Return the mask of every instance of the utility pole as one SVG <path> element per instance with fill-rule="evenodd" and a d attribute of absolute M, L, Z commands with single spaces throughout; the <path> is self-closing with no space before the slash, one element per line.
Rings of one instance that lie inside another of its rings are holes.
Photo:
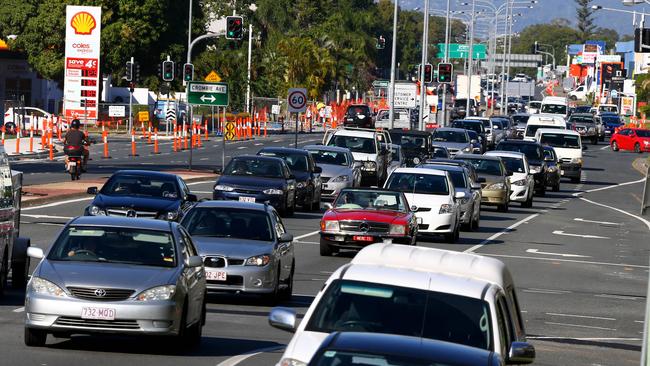
<path fill-rule="evenodd" d="M 503 46 L 502 60 L 501 71 L 501 75 L 499 76 L 500 84 L 500 95 L 501 101 L 500 114 L 504 114 L 505 83 L 502 77 L 505 73 L 506 65 L 506 49 L 507 33 L 504 37 L 502 48 Z M 510 4 L 510 0 L 506 0 L 506 12 L 505 21 L 504 34 L 508 28 L 508 16 Z"/>
<path fill-rule="evenodd" d="M 511 4 L 510 7 L 509 25 L 508 34 L 508 51 L 507 70 L 506 74 L 509 76 L 506 80 L 505 94 L 505 102 L 506 112 L 507 114 L 508 88 L 510 79 L 509 74 L 510 76 L 510 69 L 512 54 L 511 55 L 512 37 L 512 28 L 514 15 L 513 14 L 513 4 Z"/>
<path fill-rule="evenodd" d="M 420 100 L 418 124 L 417 129 L 424 131 L 424 115 L 426 107 L 426 96 L 425 73 L 425 65 L 427 64 L 428 54 L 428 44 L 429 22 L 429 0 L 424 0 L 424 19 L 423 26 L 422 49 L 422 57 L 420 71 Z"/>
<path fill-rule="evenodd" d="M 132 111 L 132 100 L 133 92 L 132 85 L 130 82 L 129 89 L 129 133 L 131 133 L 133 128 L 133 121 L 132 116 L 133 118 Z M 134 62 L 134 57 L 129 58 L 132 66 Z"/>
<path fill-rule="evenodd" d="M 446 15 L 445 38 L 444 63 L 448 63 L 449 42 L 450 38 L 450 0 L 447 0 Z M 447 84 L 443 84 L 443 94 L 442 107 L 443 115 L 442 126 L 446 127 L 447 122 L 446 113 L 446 100 Z M 453 74 L 452 76 L 452 82 L 453 80 Z"/>
<path fill-rule="evenodd" d="M 470 100 L 472 99 L 471 94 L 472 79 L 473 67 L 472 62 L 473 64 L 473 56 L 474 34 L 474 30 L 475 8 L 475 0 L 472 0 L 472 5 L 470 27 L 469 47 L 468 64 L 468 91 L 466 107 L 466 117 L 470 117 Z"/>
<path fill-rule="evenodd" d="M 250 97 L 251 89 L 251 68 L 252 46 L 252 38 L 253 40 L 252 33 L 253 29 L 252 24 L 249 24 L 248 50 L 248 55 L 247 78 L 247 82 L 246 101 L 245 106 L 246 104 L 246 112 L 250 114 L 251 112 L 251 95 Z"/>
<path fill-rule="evenodd" d="M 396 52 L 397 34 L 398 0 L 394 0 L 393 30 L 391 61 L 390 83 L 389 90 L 389 119 L 390 129 L 394 128 L 394 102 L 395 84 Z"/>

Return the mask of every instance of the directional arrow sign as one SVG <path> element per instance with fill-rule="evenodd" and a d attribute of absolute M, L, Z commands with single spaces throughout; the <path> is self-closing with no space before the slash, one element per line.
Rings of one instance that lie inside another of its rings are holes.
<path fill-rule="evenodd" d="M 229 100 L 228 85 L 227 83 L 213 82 L 189 82 L 188 89 L 188 102 L 193 105 L 225 106 L 228 106 Z"/>
<path fill-rule="evenodd" d="M 608 237 L 599 236 L 593 235 L 587 235 L 579 234 L 565 233 L 564 231 L 558 230 L 551 232 L 556 235 L 561 235 L 565 236 L 578 237 L 594 239 L 611 239 Z"/>

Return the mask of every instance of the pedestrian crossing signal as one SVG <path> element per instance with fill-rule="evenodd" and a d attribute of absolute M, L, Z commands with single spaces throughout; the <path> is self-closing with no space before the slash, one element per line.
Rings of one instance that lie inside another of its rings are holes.
<path fill-rule="evenodd" d="M 240 16 L 228 16 L 226 19 L 227 26 L 226 29 L 226 39 L 239 40 L 243 39 L 243 18 Z"/>

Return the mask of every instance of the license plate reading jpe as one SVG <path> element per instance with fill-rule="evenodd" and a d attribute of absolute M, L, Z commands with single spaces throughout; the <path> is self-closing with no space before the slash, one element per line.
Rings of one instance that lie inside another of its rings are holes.
<path fill-rule="evenodd" d="M 240 202 L 247 202 L 254 203 L 256 202 L 255 197 L 252 197 L 240 196 L 239 199 Z"/>
<path fill-rule="evenodd" d="M 226 281 L 227 279 L 227 275 L 226 271 L 225 271 L 206 270 L 206 279 L 208 280 L 221 281 Z"/>
<path fill-rule="evenodd" d="M 82 308 L 81 318 L 84 319 L 108 320 L 114 320 L 115 318 L 116 310 L 112 308 L 87 307 L 86 307 Z"/>

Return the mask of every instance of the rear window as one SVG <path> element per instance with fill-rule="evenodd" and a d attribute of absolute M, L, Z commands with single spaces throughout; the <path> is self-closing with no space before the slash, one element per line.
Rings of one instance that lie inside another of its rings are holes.
<path fill-rule="evenodd" d="M 561 148 L 565 148 L 580 149 L 580 136 L 561 134 L 543 133 L 540 139 L 540 143 L 546 145 L 553 147 Z"/>
<path fill-rule="evenodd" d="M 566 105 L 554 104 L 543 104 L 541 107 L 541 112 L 543 113 L 558 114 L 566 115 L 567 113 L 567 107 Z"/>
<path fill-rule="evenodd" d="M 529 160 L 543 160 L 543 154 L 542 150 L 540 146 L 536 144 L 528 144 L 522 143 L 518 144 L 510 143 L 500 143 L 495 150 L 512 151 L 524 153 Z M 532 126 L 528 126 L 529 128 Z"/>

